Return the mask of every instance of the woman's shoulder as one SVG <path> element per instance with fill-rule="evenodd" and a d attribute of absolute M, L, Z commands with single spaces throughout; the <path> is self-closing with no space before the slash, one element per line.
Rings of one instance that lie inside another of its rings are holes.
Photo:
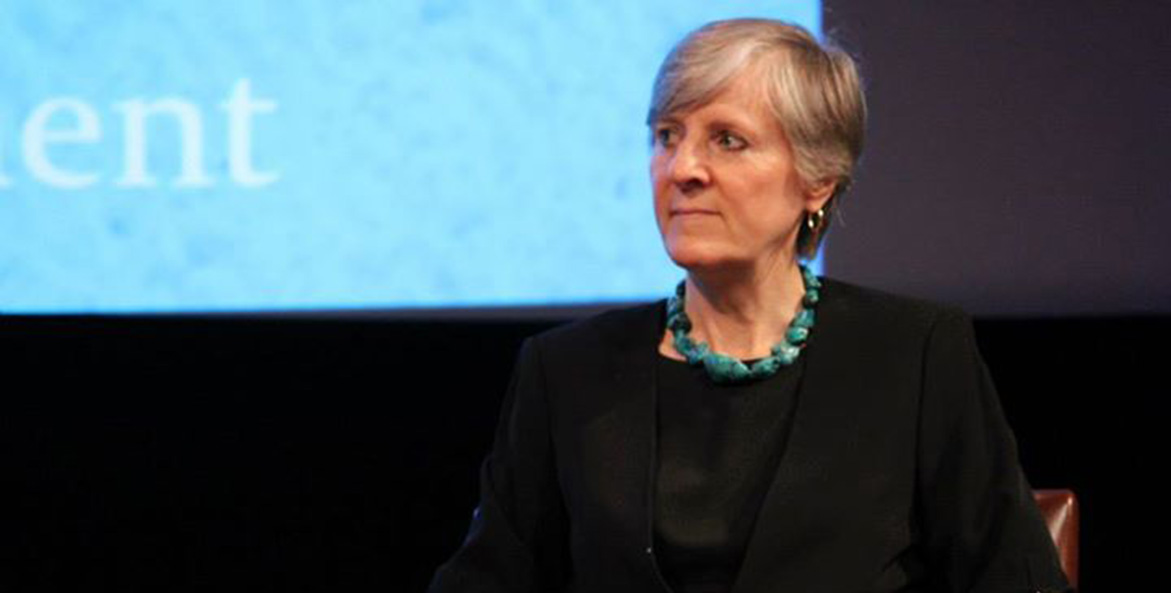
<path fill-rule="evenodd" d="M 861 285 L 829 277 L 822 277 L 821 300 L 816 310 L 819 326 L 832 325 L 856 335 L 860 332 L 906 337 L 928 333 L 942 320 L 963 325 L 970 324 L 970 316 L 957 306 Z M 665 323 L 665 298 L 656 301 L 618 307 L 565 323 L 535 335 L 530 340 L 544 352 L 581 352 L 597 349 L 635 352 L 641 347 L 657 348 Z"/>
<path fill-rule="evenodd" d="M 818 323 L 824 328 L 830 326 L 854 336 L 869 335 L 888 341 L 916 342 L 943 328 L 966 332 L 971 332 L 971 317 L 961 308 L 955 305 L 903 294 L 899 294 L 831 278 L 822 278 L 822 298 L 817 310 Z"/>
<path fill-rule="evenodd" d="M 865 375 L 863 383 L 913 385 L 915 377 L 922 377 L 927 365 L 935 361 L 973 361 L 978 350 L 971 318 L 960 307 L 830 279 L 823 281 L 823 295 L 816 311 L 816 323 L 807 342 L 811 352 L 807 364 L 815 365 L 825 374 L 830 374 L 845 360 L 856 370 L 851 380 L 856 384 Z M 913 394 L 919 392 L 912 390 L 898 393 Z"/>
<path fill-rule="evenodd" d="M 820 308 L 840 309 L 851 313 L 912 318 L 932 319 L 941 316 L 953 316 L 968 317 L 967 313 L 957 305 L 929 300 L 914 296 L 868 287 L 829 277 L 822 277 L 821 303 Z"/>
<path fill-rule="evenodd" d="M 617 307 L 562 324 L 533 336 L 530 340 L 539 344 L 542 350 L 563 351 L 567 350 L 578 351 L 596 348 L 615 349 L 635 349 L 647 343 L 657 344 L 665 318 L 665 298 L 651 302 Z"/>

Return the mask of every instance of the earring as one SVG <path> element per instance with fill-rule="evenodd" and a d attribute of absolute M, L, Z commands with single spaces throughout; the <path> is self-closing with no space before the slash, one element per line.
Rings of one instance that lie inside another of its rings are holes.
<path fill-rule="evenodd" d="M 815 232 L 821 229 L 825 221 L 825 213 L 824 208 L 819 208 L 816 212 L 807 212 L 806 225 L 809 230 Z"/>

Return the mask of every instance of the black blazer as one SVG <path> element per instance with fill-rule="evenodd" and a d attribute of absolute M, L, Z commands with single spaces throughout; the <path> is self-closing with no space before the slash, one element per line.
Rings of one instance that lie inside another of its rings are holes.
<path fill-rule="evenodd" d="M 825 279 L 815 325 L 802 356 L 807 357 L 789 441 L 759 513 L 733 592 L 1056 591 L 1067 590 L 1053 546 L 1018 463 L 1016 444 L 974 340 L 970 319 L 961 311 Z M 481 468 L 481 499 L 462 547 L 436 572 L 429 591 L 585 591 L 602 593 L 670 591 L 656 566 L 651 509 L 656 458 L 656 361 L 666 319 L 664 301 L 607 313 L 532 337 L 522 347 L 503 407 L 493 448 Z"/>

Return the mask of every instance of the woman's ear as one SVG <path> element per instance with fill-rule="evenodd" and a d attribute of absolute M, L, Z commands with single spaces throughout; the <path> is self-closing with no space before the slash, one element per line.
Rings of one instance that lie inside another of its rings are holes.
<path fill-rule="evenodd" d="M 821 180 L 811 185 L 806 191 L 805 195 L 807 211 L 811 212 L 815 212 L 823 208 L 835 193 L 837 183 L 832 180 Z"/>

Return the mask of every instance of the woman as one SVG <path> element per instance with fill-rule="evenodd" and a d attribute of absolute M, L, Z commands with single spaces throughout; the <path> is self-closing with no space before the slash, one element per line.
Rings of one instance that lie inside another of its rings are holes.
<path fill-rule="evenodd" d="M 521 351 L 503 408 L 493 450 L 481 468 L 482 498 L 462 547 L 432 580 L 431 591 L 935 591 L 1059 591 L 1068 588 L 1018 463 L 1014 440 L 973 339 L 970 319 L 957 310 L 816 277 L 797 260 L 816 252 L 861 151 L 865 108 L 854 64 L 846 54 L 822 47 L 801 28 L 767 19 L 714 22 L 690 34 L 670 54 L 658 73 L 648 120 L 654 142 L 650 168 L 658 226 L 671 259 L 688 273 L 671 299 L 605 314 L 528 339 Z"/>

